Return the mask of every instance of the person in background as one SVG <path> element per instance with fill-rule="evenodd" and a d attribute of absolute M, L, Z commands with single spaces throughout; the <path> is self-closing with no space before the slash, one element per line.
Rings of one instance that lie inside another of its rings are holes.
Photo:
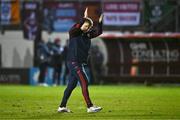
<path fill-rule="evenodd" d="M 52 67 L 54 68 L 53 79 L 53 84 L 54 86 L 59 85 L 60 85 L 61 78 L 62 66 L 62 57 L 63 47 L 61 45 L 61 40 L 58 38 L 57 37 L 54 41 L 54 43 L 52 45 L 52 49 L 53 53 L 52 58 Z"/>
<path fill-rule="evenodd" d="M 45 83 L 45 79 L 48 66 L 49 66 L 50 60 L 50 55 L 51 57 L 50 51 L 47 45 L 44 40 L 40 40 L 40 41 L 37 47 L 37 54 L 39 63 L 39 67 L 40 73 L 38 79 L 39 81 L 39 85 L 42 86 L 47 86 L 49 85 Z"/>
<path fill-rule="evenodd" d="M 96 75 L 101 75 L 102 74 L 102 70 L 103 62 L 104 57 L 102 53 L 97 45 L 93 45 L 95 46 L 92 46 L 91 51 L 91 55 L 92 63 L 94 64 L 92 64 L 95 71 Z"/>
<path fill-rule="evenodd" d="M 62 81 L 62 85 L 66 85 L 66 80 L 69 72 L 68 69 L 66 61 L 67 56 L 68 44 L 69 40 L 66 40 L 66 45 L 64 47 L 62 54 L 62 62 L 63 68 Z"/>
<path fill-rule="evenodd" d="M 27 37 L 25 37 L 31 40 L 35 40 L 36 36 L 36 33 L 38 29 L 38 24 L 36 19 L 36 15 L 35 12 L 31 12 L 30 16 L 24 21 L 24 25 L 27 32 L 26 35 L 27 33 Z"/>

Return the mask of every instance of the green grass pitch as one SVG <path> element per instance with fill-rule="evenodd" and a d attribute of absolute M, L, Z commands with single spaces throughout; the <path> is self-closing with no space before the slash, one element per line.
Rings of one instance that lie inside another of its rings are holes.
<path fill-rule="evenodd" d="M 0 120 L 7 119 L 62 119 L 67 120 L 71 119 L 75 120 L 84 119 L 96 120 L 117 119 L 180 119 L 180 86 L 156 86 L 148 87 L 141 85 L 130 85 L 108 86 L 91 86 L 89 87 L 91 99 L 95 104 L 103 107 L 102 111 L 98 113 L 87 113 L 85 103 L 81 93 L 81 90 L 79 86 L 74 90 L 72 95 L 68 103 L 68 107 L 74 112 L 72 113 L 57 113 L 57 109 L 65 88 L 61 86 L 57 87 L 18 86 L 10 85 L 0 85 Z"/>

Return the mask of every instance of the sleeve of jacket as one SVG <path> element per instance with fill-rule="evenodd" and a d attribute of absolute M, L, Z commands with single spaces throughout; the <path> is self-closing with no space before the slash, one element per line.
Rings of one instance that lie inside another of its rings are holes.
<path fill-rule="evenodd" d="M 99 23 L 98 24 L 96 28 L 95 28 L 90 31 L 90 36 L 88 37 L 93 38 L 94 38 L 102 34 L 102 22 L 101 22 Z"/>
<path fill-rule="evenodd" d="M 81 34 L 82 32 L 83 31 L 79 28 L 81 27 L 83 23 L 83 19 L 81 20 L 80 21 L 80 22 L 73 25 L 69 31 L 69 35 L 71 39 L 72 38 Z"/>

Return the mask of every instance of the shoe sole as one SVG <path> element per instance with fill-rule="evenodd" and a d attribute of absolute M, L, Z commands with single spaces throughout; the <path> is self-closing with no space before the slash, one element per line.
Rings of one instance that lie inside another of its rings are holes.
<path fill-rule="evenodd" d="M 87 112 L 89 113 L 93 113 L 100 112 L 102 109 L 103 108 L 99 109 L 95 111 Z"/>

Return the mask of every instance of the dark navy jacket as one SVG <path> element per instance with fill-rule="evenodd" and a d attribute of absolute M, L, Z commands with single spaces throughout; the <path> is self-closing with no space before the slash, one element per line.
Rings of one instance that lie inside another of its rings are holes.
<path fill-rule="evenodd" d="M 91 38 L 94 38 L 100 35 L 101 33 L 102 35 L 102 23 L 99 23 L 97 26 L 97 28 L 93 28 L 89 31 L 87 33 L 83 33 L 83 32 L 80 28 L 83 23 L 83 22 L 75 24 L 70 30 L 69 33 L 69 37 L 70 37 L 68 49 L 67 56 L 67 62 L 75 62 L 79 64 L 83 63 L 87 63 L 87 59 L 89 54 L 89 50 L 91 45 Z"/>

